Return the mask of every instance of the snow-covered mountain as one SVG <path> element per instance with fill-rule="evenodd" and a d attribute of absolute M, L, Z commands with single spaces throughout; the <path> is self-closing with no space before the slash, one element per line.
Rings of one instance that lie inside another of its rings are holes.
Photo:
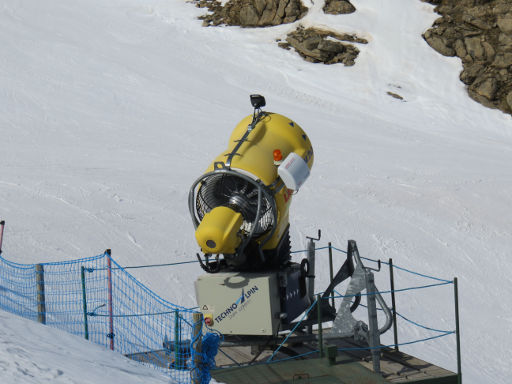
<path fill-rule="evenodd" d="M 205 12 L 182 0 L 55 0 L 49 3 L 35 0 L 4 0 L 0 5 L 0 218 L 7 221 L 3 250 L 6 258 L 20 262 L 65 260 L 94 255 L 112 247 L 114 259 L 125 265 L 191 260 L 197 250 L 187 204 L 188 188 L 226 144 L 231 131 L 241 118 L 251 113 L 249 93 L 265 94 L 268 110 L 289 116 L 300 124 L 312 140 L 316 155 L 311 177 L 294 198 L 291 210 L 292 247 L 303 250 L 305 238 L 322 228 L 323 239 L 344 248 L 347 239 L 356 239 L 363 256 L 385 259 L 392 257 L 396 264 L 444 278 L 460 277 L 463 375 L 467 383 L 506 383 L 512 371 L 507 359 L 511 337 L 512 308 L 508 304 L 511 265 L 512 223 L 512 117 L 470 101 L 458 77 L 461 67 L 460 59 L 443 57 L 428 46 L 420 36 L 437 17 L 432 6 L 417 0 L 352 0 L 357 11 L 349 15 L 324 15 L 322 0 L 307 2 L 311 11 L 297 23 L 262 29 L 241 29 L 237 27 L 202 27 L 197 17 Z M 368 40 L 353 67 L 316 65 L 303 61 L 296 53 L 279 48 L 276 42 L 300 24 L 356 34 Z M 189 306 L 194 304 L 193 279 L 202 272 L 194 265 L 175 269 L 136 269 L 135 276 L 168 300 Z M 453 330 L 452 292 L 435 290 L 423 296 L 403 295 L 398 302 L 400 311 L 422 323 Z M 455 371 L 454 337 L 408 347 L 403 350 Z M 412 340 L 419 336 L 399 323 L 401 341 Z M 414 282 L 405 277 L 397 283 L 406 287 Z M 402 95 L 403 102 L 387 95 L 388 91 Z M 327 281 L 328 268 L 316 275 Z"/>

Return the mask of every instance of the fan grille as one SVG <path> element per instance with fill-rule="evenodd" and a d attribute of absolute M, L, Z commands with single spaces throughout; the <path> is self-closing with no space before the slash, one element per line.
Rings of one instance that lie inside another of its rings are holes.
<path fill-rule="evenodd" d="M 228 207 L 242 214 L 243 222 L 241 229 L 244 235 L 249 235 L 256 217 L 258 204 L 258 186 L 255 184 L 239 176 L 228 174 L 215 174 L 205 178 L 201 183 L 196 198 L 196 209 L 199 220 L 202 220 L 205 214 L 209 212 L 214 208 L 220 206 Z M 274 224 L 274 219 L 271 208 L 272 206 L 264 194 L 262 194 L 260 216 L 253 234 L 254 238 L 260 237 L 271 229 Z"/>

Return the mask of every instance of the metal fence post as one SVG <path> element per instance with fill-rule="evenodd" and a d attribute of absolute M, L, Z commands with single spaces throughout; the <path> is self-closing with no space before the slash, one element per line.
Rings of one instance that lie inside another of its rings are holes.
<path fill-rule="evenodd" d="M 369 344 L 372 357 L 373 367 L 374 372 L 380 373 L 380 334 L 378 326 L 377 312 L 376 303 L 376 287 L 374 281 L 374 276 L 372 272 L 366 272 L 365 275 L 366 280 L 367 300 L 368 307 L 369 327 Z"/>
<path fill-rule="evenodd" d="M 193 313 L 193 327 L 192 340 L 196 340 L 195 344 L 191 345 L 194 351 L 194 362 L 193 360 L 194 372 L 192 378 L 193 384 L 201 384 L 202 380 L 202 345 L 201 334 L 203 319 L 202 313 Z"/>
<path fill-rule="evenodd" d="M 38 322 L 46 325 L 46 315 L 45 300 L 44 277 L 44 269 L 43 264 L 35 264 L 36 280 L 37 302 Z"/>
<path fill-rule="evenodd" d="M 397 321 L 396 312 L 395 292 L 394 283 L 394 275 L 393 262 L 391 257 L 389 260 L 390 283 L 391 292 L 392 306 L 393 322 L 394 342 L 395 346 L 394 349 L 399 352 L 398 341 Z"/>
<path fill-rule="evenodd" d="M 322 322 L 321 301 L 321 296 L 319 293 L 317 296 L 317 307 L 318 327 L 318 341 L 320 357 L 322 358 L 324 357 L 323 344 L 323 335 Z"/>
<path fill-rule="evenodd" d="M 459 314 L 459 307 L 458 284 L 458 280 L 456 276 L 453 281 L 454 285 L 455 308 L 456 330 L 457 353 L 457 368 L 458 384 L 462 383 L 461 360 L 461 354 L 460 337 Z"/>
<path fill-rule="evenodd" d="M 307 279 L 308 277 L 307 286 L 307 291 L 311 302 L 314 302 L 315 298 L 314 293 L 315 266 L 315 245 L 314 241 L 310 237 L 308 244 L 307 251 L 308 269 Z M 307 328 L 308 333 L 311 334 L 313 333 L 312 325 L 308 325 Z"/>
<path fill-rule="evenodd" d="M 108 296 L 108 300 L 109 322 L 109 334 L 106 336 L 110 338 L 110 348 L 113 352 L 114 348 L 114 339 L 113 318 L 113 314 L 112 291 L 112 277 L 111 254 L 111 249 L 106 249 L 105 253 L 107 257 L 107 262 Z"/>
<path fill-rule="evenodd" d="M 83 303 L 84 323 L 84 333 L 85 339 L 89 340 L 87 309 L 86 287 L 85 284 L 85 267 L 81 265 L 81 275 L 82 291 Z"/>

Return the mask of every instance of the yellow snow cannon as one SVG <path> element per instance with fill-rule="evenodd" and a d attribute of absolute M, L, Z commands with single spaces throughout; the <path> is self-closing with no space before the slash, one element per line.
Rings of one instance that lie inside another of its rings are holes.
<path fill-rule="evenodd" d="M 301 186 L 310 174 L 314 158 L 312 145 L 307 135 L 297 123 L 286 117 L 276 113 L 265 112 L 260 109 L 266 104 L 262 95 L 251 95 L 250 99 L 255 112 L 243 119 L 235 128 L 230 137 L 227 150 L 221 153 L 211 164 L 204 174 L 192 184 L 189 195 L 189 207 L 195 228 L 196 239 L 205 257 L 204 261 L 198 253 L 200 264 L 207 272 L 275 270 L 286 264 L 290 259 L 289 220 L 289 208 L 292 196 Z"/>

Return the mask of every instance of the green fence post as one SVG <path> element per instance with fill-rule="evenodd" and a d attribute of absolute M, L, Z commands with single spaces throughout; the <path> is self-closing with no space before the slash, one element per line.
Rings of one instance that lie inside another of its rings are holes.
<path fill-rule="evenodd" d="M 460 334 L 459 317 L 459 308 L 458 285 L 458 280 L 456 276 L 453 281 L 454 285 L 455 308 L 456 326 L 456 331 L 457 353 L 457 366 L 458 384 L 462 383 L 461 360 Z"/>
<path fill-rule="evenodd" d="M 84 325 L 85 339 L 88 340 L 89 338 L 88 328 L 87 301 L 86 296 L 85 275 L 85 267 L 81 265 L 81 281 L 82 285 L 83 305 L 84 321 Z"/>

